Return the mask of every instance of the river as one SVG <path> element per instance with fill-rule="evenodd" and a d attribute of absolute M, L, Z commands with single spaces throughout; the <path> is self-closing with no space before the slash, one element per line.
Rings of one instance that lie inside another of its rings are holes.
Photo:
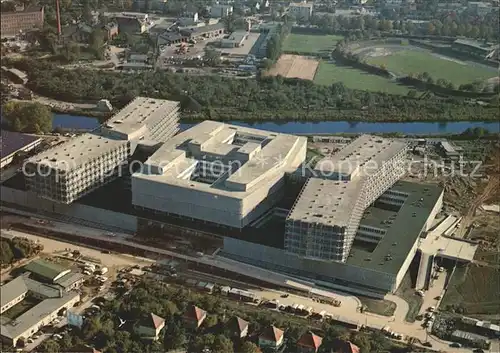
<path fill-rule="evenodd" d="M 236 121 L 231 123 L 236 125 L 245 126 L 282 133 L 303 134 L 323 134 L 346 133 L 394 133 L 396 132 L 406 134 L 455 134 L 460 133 L 469 128 L 480 127 L 488 129 L 491 132 L 500 132 L 500 122 L 493 122 L 463 121 L 442 123 L 438 122 L 359 122 L 337 121 L 311 122 L 265 122 L 247 123 Z M 59 127 L 64 129 L 87 130 L 91 130 L 99 126 L 99 121 L 97 118 L 82 116 L 75 116 L 64 114 L 55 114 L 53 121 L 53 128 Z M 194 124 L 181 124 L 181 129 L 186 129 Z"/>

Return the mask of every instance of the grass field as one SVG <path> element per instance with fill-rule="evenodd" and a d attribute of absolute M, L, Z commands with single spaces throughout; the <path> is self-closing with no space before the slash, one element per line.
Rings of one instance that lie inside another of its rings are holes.
<path fill-rule="evenodd" d="M 365 311 L 379 315 L 386 316 L 393 316 L 395 312 L 396 308 L 396 303 L 388 300 L 380 299 L 376 299 L 360 296 L 358 298 L 365 307 Z"/>
<path fill-rule="evenodd" d="M 343 82 L 347 88 L 383 92 L 393 94 L 400 94 L 405 95 L 409 90 L 407 86 L 400 85 L 395 82 L 380 76 L 367 73 L 357 69 L 347 66 L 343 66 L 332 63 L 325 62 L 321 62 L 318 67 L 314 80 L 315 83 L 325 85 L 330 85 L 336 82 Z"/>
<path fill-rule="evenodd" d="M 405 320 L 408 322 L 415 322 L 416 318 L 420 311 L 421 307 L 423 303 L 423 299 L 417 295 L 414 288 L 414 284 L 412 280 L 412 273 L 414 278 L 416 277 L 415 270 L 415 263 L 412 263 L 411 267 L 405 275 L 399 287 L 396 292 L 396 295 L 405 300 L 409 304 L 409 309 L 406 315 Z"/>
<path fill-rule="evenodd" d="M 500 278 L 498 270 L 490 267 L 482 267 L 471 265 L 468 267 L 458 267 L 450 280 L 449 287 L 443 299 L 441 307 L 446 309 L 449 306 L 458 307 L 463 309 L 465 315 L 482 314 L 499 314 L 500 300 L 498 296 L 498 291 L 500 287 Z"/>
<path fill-rule="evenodd" d="M 393 52 L 389 55 L 385 56 L 376 56 L 372 57 L 368 56 L 365 58 L 368 63 L 379 66 L 384 65 L 390 71 L 398 75 L 411 74 L 415 74 L 427 72 L 436 80 L 441 78 L 450 81 L 456 85 L 470 83 L 476 80 L 482 80 L 499 75 L 495 71 L 475 64 L 468 64 L 449 58 L 443 57 L 439 57 L 428 52 L 416 50 L 401 50 Z"/>
<path fill-rule="evenodd" d="M 291 51 L 295 51 L 303 53 L 319 54 L 323 53 L 327 53 L 334 49 L 337 42 L 343 39 L 343 36 L 333 35 L 324 35 L 304 34 L 290 33 L 286 39 L 283 46 L 283 52 Z"/>

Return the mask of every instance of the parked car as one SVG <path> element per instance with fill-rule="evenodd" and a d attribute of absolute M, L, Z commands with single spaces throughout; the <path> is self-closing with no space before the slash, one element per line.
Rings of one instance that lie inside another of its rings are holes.
<path fill-rule="evenodd" d="M 450 344 L 450 347 L 457 348 L 461 348 L 462 346 L 461 344 L 457 342 L 454 342 Z"/>

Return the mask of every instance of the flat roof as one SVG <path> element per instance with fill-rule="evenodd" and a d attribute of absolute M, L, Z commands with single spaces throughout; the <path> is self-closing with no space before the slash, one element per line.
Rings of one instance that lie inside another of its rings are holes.
<path fill-rule="evenodd" d="M 313 7 L 313 3 L 309 3 L 300 2 L 296 3 L 290 3 L 289 7 L 298 7 L 311 8 Z"/>
<path fill-rule="evenodd" d="M 11 155 L 24 148 L 29 145 L 41 140 L 39 137 L 25 134 L 23 133 L 9 131 L 2 129 L 0 139 L 0 155 L 2 159 Z"/>
<path fill-rule="evenodd" d="M 15 278 L 9 282 L 5 284 L 0 287 L 0 302 L 1 302 L 0 306 L 3 307 L 12 301 L 28 291 L 28 287 L 26 285 L 23 277 L 20 276 Z"/>
<path fill-rule="evenodd" d="M 360 222 L 360 226 L 364 225 L 384 229 L 385 233 L 376 246 L 372 253 L 356 246 L 356 238 L 347 260 L 347 264 L 395 274 L 398 272 L 421 233 L 433 209 L 442 193 L 443 189 L 437 185 L 416 183 L 405 181 L 397 181 L 387 192 L 393 191 L 408 195 L 400 209 L 396 212 L 375 204 L 366 209 Z M 390 220 L 390 222 L 381 223 L 385 220 Z M 390 260 L 385 259 L 390 254 Z"/>
<path fill-rule="evenodd" d="M 224 39 L 221 41 L 226 42 L 235 42 L 239 43 L 243 41 L 248 34 L 248 32 L 246 31 L 236 31 L 232 33 L 231 34 L 227 39 Z"/>
<path fill-rule="evenodd" d="M 105 129 L 118 132 L 132 137 L 135 132 L 140 134 L 148 132 L 146 126 L 150 121 L 154 121 L 168 112 L 172 112 L 179 108 L 179 102 L 167 100 L 142 97 L 137 97 L 128 104 L 109 119 L 108 119 L 104 125 Z"/>
<path fill-rule="evenodd" d="M 168 184 L 231 197 L 241 198 L 245 197 L 247 192 L 267 177 L 275 177 L 287 171 L 291 171 L 297 168 L 291 162 L 299 151 L 307 142 L 306 138 L 283 134 L 275 133 L 212 121 L 205 121 L 167 140 L 145 163 L 143 171 L 134 173 L 132 177 L 148 180 L 157 181 Z M 240 168 L 213 184 L 198 182 L 184 175 L 199 163 L 218 164 L 228 167 L 231 163 L 237 163 Z M 260 145 L 260 150 L 256 149 L 255 143 Z"/>
<path fill-rule="evenodd" d="M 105 153 L 114 150 L 119 146 L 129 143 L 125 140 L 121 140 L 104 136 L 98 132 L 93 133 L 87 133 L 80 135 L 50 149 L 44 151 L 30 158 L 27 162 L 44 165 L 53 169 L 69 171 L 77 168 L 91 160 Z"/>
<path fill-rule="evenodd" d="M 15 319 L 2 325 L 1 326 L 1 335 L 12 339 L 17 337 L 25 332 L 30 328 L 65 305 L 72 300 L 79 296 L 79 294 L 75 292 L 67 292 L 62 295 L 62 297 L 48 298 L 38 304 Z"/>
<path fill-rule="evenodd" d="M 324 174 L 335 172 L 342 174 L 350 174 L 356 171 L 358 176 L 361 177 L 373 174 L 376 170 L 381 168 L 384 162 L 388 160 L 405 148 L 406 143 L 398 140 L 369 135 L 362 135 L 354 140 L 339 151 L 333 155 L 324 158 L 316 163 L 315 170 Z"/>
<path fill-rule="evenodd" d="M 329 225 L 346 226 L 350 221 L 350 215 L 359 200 L 359 195 L 364 184 L 365 177 L 375 174 L 387 161 L 405 148 L 406 144 L 402 142 L 368 135 L 362 135 L 334 155 L 325 157 L 316 164 L 314 173 L 316 177 L 312 177 L 307 181 L 289 215 L 287 219 Z"/>
<path fill-rule="evenodd" d="M 187 27 L 180 29 L 180 33 L 184 35 L 191 34 L 201 34 L 218 30 L 226 29 L 224 23 L 219 23 L 202 26 L 198 27 L 199 26 L 191 27 Z"/>

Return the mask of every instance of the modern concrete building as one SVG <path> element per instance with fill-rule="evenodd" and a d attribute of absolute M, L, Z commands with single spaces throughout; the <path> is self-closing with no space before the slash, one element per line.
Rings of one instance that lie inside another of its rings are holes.
<path fill-rule="evenodd" d="M 11 345 L 15 347 L 18 341 L 27 339 L 30 337 L 42 327 L 48 324 L 56 318 L 60 310 L 66 308 L 71 308 L 74 304 L 80 300 L 80 295 L 76 292 L 65 292 L 55 287 L 41 283 L 31 279 L 26 276 L 20 276 L 0 287 L 0 291 L 2 320 L 0 328 L 1 338 L 4 343 Z M 16 316 L 11 316 L 7 310 L 22 302 L 25 298 L 30 298 L 31 302 L 35 303 L 32 307 Z"/>
<path fill-rule="evenodd" d="M 391 186 L 405 174 L 406 145 L 401 142 L 368 135 L 363 135 L 334 155 L 325 158 L 316 164 L 313 177 L 309 178 L 289 214 L 286 221 L 285 250 L 290 253 L 306 258 L 312 258 L 333 261 L 346 261 L 364 211 L 371 204 Z"/>
<path fill-rule="evenodd" d="M 266 246 L 228 237 L 224 238 L 224 248 L 220 254 L 229 258 L 272 270 L 285 273 L 323 286 L 366 295 L 383 295 L 388 292 L 394 292 L 399 286 L 422 242 L 421 236 L 425 235 L 432 225 L 435 218 L 442 206 L 443 190 L 439 186 L 398 181 L 363 212 L 354 242 L 350 249 L 346 261 L 327 261 L 312 257 L 298 256 L 281 248 Z"/>
<path fill-rule="evenodd" d="M 248 32 L 244 31 L 234 31 L 228 38 L 224 39 L 222 39 L 220 43 L 221 47 L 226 48 L 232 48 L 239 47 L 243 45 L 245 40 L 248 36 Z"/>
<path fill-rule="evenodd" d="M 268 210 L 282 197 L 285 172 L 293 172 L 304 162 L 306 154 L 307 138 L 275 133 L 210 121 L 205 121 L 170 139 L 159 148 L 144 164 L 141 171 L 132 175 L 132 203 L 136 208 L 166 215 L 200 220 L 208 223 L 241 229 Z"/>
<path fill-rule="evenodd" d="M 141 97 L 137 97 L 111 118 L 95 132 L 83 134 L 51 149 L 45 151 L 29 159 L 25 166 L 25 175 L 27 187 L 40 197 L 63 203 L 68 204 L 112 181 L 124 171 L 127 166 L 128 160 L 138 145 L 143 144 L 153 145 L 159 143 L 164 142 L 178 131 L 178 103 L 170 101 Z"/>

